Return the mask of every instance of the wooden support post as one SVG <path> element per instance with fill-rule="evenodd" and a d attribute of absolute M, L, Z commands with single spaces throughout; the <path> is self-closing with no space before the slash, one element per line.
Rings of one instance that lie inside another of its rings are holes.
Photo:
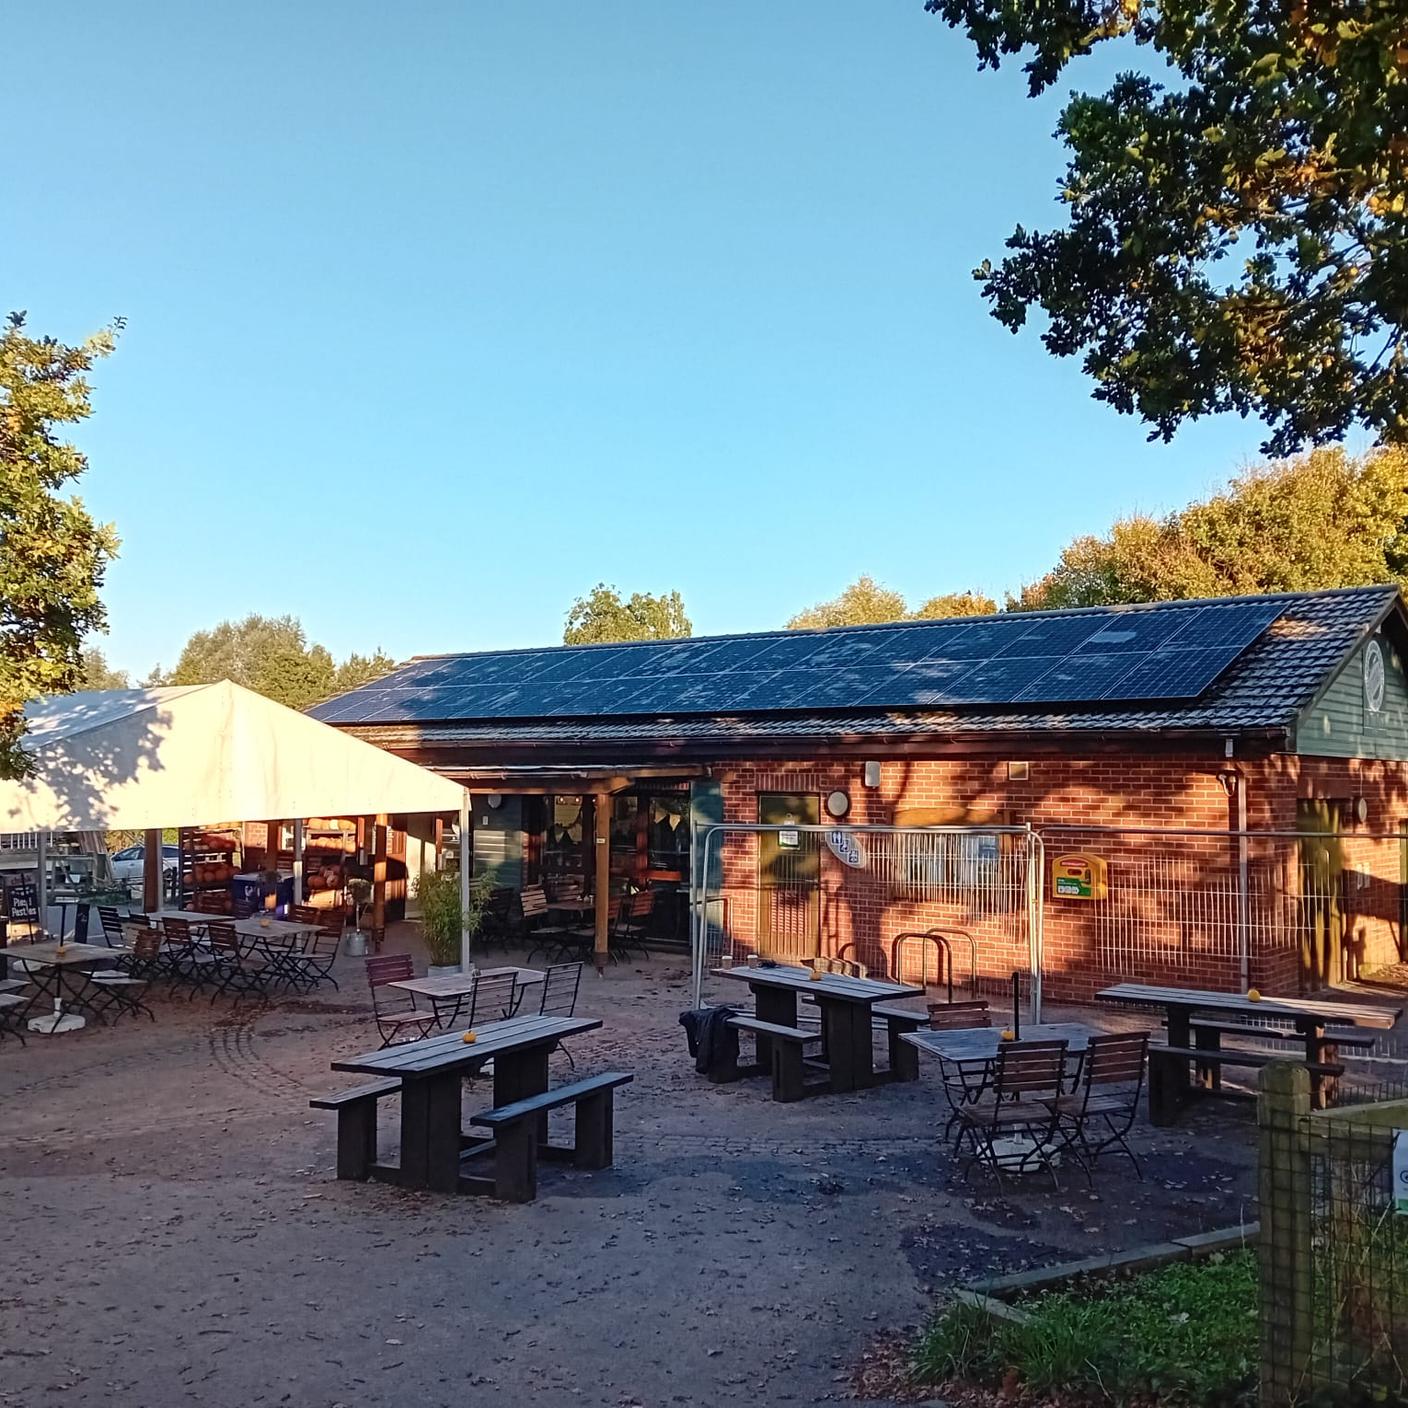
<path fill-rule="evenodd" d="M 144 832 L 143 907 L 145 912 L 150 913 L 161 909 L 164 897 L 163 880 L 163 866 L 162 833 L 158 828 Z"/>
<path fill-rule="evenodd" d="M 610 842 L 611 798 L 607 792 L 594 793 L 594 960 L 598 973 L 604 973 L 609 954 L 610 896 Z"/>
<path fill-rule="evenodd" d="M 1259 1230 L 1261 1353 L 1261 1403 L 1264 1408 L 1279 1408 L 1296 1400 L 1306 1385 L 1314 1350 L 1312 1238 L 1312 1183 L 1308 1123 L 1311 1106 L 1310 1076 L 1303 1066 L 1290 1062 L 1273 1062 L 1260 1073 L 1258 1103 L 1259 1149 Z"/>
<path fill-rule="evenodd" d="M 293 902 L 300 905 L 304 900 L 304 820 L 295 818 L 293 825 Z"/>
<path fill-rule="evenodd" d="M 384 930 L 386 922 L 387 840 L 388 814 L 377 814 L 373 829 L 373 913 L 372 922 L 374 930 L 378 932 Z"/>
<path fill-rule="evenodd" d="M 472 881 L 472 859 L 468 851 L 468 841 L 472 818 L 470 793 L 466 790 L 462 793 L 459 817 L 460 846 L 459 863 L 459 892 L 461 917 L 460 967 L 462 973 L 468 973 L 471 965 L 472 936 L 463 919 L 470 912 Z M 440 833 L 440 827 L 437 821 L 437 840 Z"/>

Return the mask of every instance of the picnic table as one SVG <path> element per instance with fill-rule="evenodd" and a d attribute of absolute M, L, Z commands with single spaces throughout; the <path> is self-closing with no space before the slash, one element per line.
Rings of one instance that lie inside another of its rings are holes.
<path fill-rule="evenodd" d="M 1225 1031 L 1256 1037 L 1261 1031 L 1237 1024 L 1279 1019 L 1288 1025 L 1302 1048 L 1302 1061 L 1310 1072 L 1313 1103 L 1322 1109 L 1332 1096 L 1338 1072 L 1339 1044 L 1366 1044 L 1336 1038 L 1329 1028 L 1340 1027 L 1391 1030 L 1401 1018 L 1402 1009 L 1394 1005 L 1309 998 L 1253 997 L 1244 994 L 1122 983 L 1096 993 L 1098 1000 L 1164 1008 L 1167 1027 L 1167 1057 L 1156 1047 L 1151 1049 L 1150 1103 L 1155 1122 L 1167 1122 L 1171 1106 L 1180 1103 L 1187 1090 L 1190 1066 L 1198 1062 L 1203 1090 L 1217 1090 L 1221 1064 L 1264 1064 L 1269 1058 L 1223 1051 L 1221 1037 Z M 1174 1073 L 1173 1089 L 1165 1090 L 1158 1073 L 1163 1069 Z M 1267 1028 L 1266 1039 L 1277 1039 L 1276 1029 Z"/>
<path fill-rule="evenodd" d="M 602 1019 L 578 1017 L 527 1016 L 512 1018 L 478 1027 L 475 1042 L 466 1044 L 460 1032 L 442 1034 L 332 1062 L 334 1070 L 378 1076 L 399 1082 L 401 1111 L 399 1167 L 373 1163 L 368 1170 L 371 1176 L 407 1187 L 446 1192 L 492 1193 L 494 1180 L 462 1176 L 459 1163 L 464 1152 L 481 1152 L 494 1141 L 463 1134 L 461 1126 L 461 1081 L 476 1072 L 488 1061 L 493 1060 L 493 1104 L 497 1109 L 548 1091 L 548 1057 L 562 1039 L 601 1028 Z"/>
<path fill-rule="evenodd" d="M 902 1063 L 881 1074 L 875 1071 L 872 1043 L 873 1008 L 886 1000 L 925 995 L 924 987 L 828 973 L 817 978 L 806 968 L 779 965 L 771 968 L 747 966 L 713 969 L 714 976 L 749 984 L 759 1022 L 785 1027 L 798 1028 L 798 996 L 814 999 L 820 1011 L 822 1039 L 828 1065 L 830 1091 L 842 1093 L 868 1088 L 887 1080 L 913 1079 L 917 1074 Z M 758 1034 L 760 1064 L 768 1065 L 770 1037 Z"/>
<path fill-rule="evenodd" d="M 7 958 L 24 962 L 36 990 L 21 1017 L 26 1019 L 46 997 L 53 1002 L 53 1017 L 49 1032 L 66 1031 L 64 1001 L 98 1015 L 91 1003 L 87 971 L 98 966 L 110 966 L 114 960 L 114 950 L 105 946 L 45 941 L 7 948 Z M 69 1025 L 83 1026 L 82 1019 L 75 1018 Z"/>
<path fill-rule="evenodd" d="M 453 1022 L 461 1011 L 465 1000 L 473 995 L 480 979 L 514 975 L 515 989 L 545 982 L 546 974 L 538 969 L 510 966 L 502 966 L 469 973 L 444 974 L 392 981 L 386 986 L 427 998 L 430 1002 L 438 1023 Z M 443 1010 L 448 1008 L 448 1017 Z"/>

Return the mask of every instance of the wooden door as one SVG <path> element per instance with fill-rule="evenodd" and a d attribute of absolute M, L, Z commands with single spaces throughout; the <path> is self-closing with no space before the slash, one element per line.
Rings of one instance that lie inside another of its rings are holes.
<path fill-rule="evenodd" d="M 820 853 L 817 834 L 785 829 L 791 826 L 819 824 L 820 798 L 814 795 L 763 793 L 758 796 L 758 822 L 782 829 L 758 835 L 757 939 L 760 955 L 784 959 L 817 956 L 820 944 Z"/>
<path fill-rule="evenodd" d="M 1310 799 L 1297 802 L 1297 830 L 1308 833 L 1300 843 L 1301 914 L 1299 975 L 1302 991 L 1313 991 L 1341 980 L 1344 970 L 1345 917 L 1342 899 L 1343 847 L 1338 835 L 1341 829 L 1341 803 L 1326 799 Z"/>

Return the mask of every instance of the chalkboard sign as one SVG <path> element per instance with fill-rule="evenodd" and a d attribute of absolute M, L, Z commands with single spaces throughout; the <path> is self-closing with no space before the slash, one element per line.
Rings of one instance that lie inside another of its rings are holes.
<path fill-rule="evenodd" d="M 10 919 L 24 922 L 35 923 L 38 919 L 38 908 L 36 886 L 28 883 L 18 883 L 10 886 L 7 891 L 8 913 Z"/>

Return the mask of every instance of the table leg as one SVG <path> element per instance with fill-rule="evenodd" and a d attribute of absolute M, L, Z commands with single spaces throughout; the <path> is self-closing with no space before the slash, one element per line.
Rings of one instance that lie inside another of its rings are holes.
<path fill-rule="evenodd" d="M 1191 1048 L 1191 1028 L 1192 1008 L 1171 1004 L 1166 1010 L 1168 1029 L 1168 1047 L 1186 1049 Z M 1186 1098 L 1189 1081 L 1189 1064 L 1185 1059 L 1166 1066 L 1165 1075 L 1170 1088 L 1177 1087 L 1179 1100 Z"/>
<path fill-rule="evenodd" d="M 867 1004 L 832 1000 L 818 994 L 824 1036 L 829 1059 L 830 1083 L 833 1092 L 843 1093 L 865 1088 L 874 1083 L 874 1074 L 870 1010 Z"/>
<path fill-rule="evenodd" d="M 403 1080 L 401 1094 L 400 1160 L 400 1182 L 402 1186 L 415 1188 L 427 1186 L 430 1163 L 429 1154 L 430 1082 L 422 1079 Z"/>
<path fill-rule="evenodd" d="M 1198 1083 L 1204 1090 L 1215 1091 L 1220 1090 L 1222 1082 L 1220 1065 L 1215 1062 L 1211 1064 L 1198 1063 L 1196 1069 Z M 1197 1050 L 1215 1054 L 1220 1053 L 1220 1041 L 1221 1033 L 1215 1028 L 1200 1028 L 1196 1034 L 1195 1045 Z"/>
<path fill-rule="evenodd" d="M 494 1106 L 498 1108 L 524 1098 L 545 1092 L 549 1086 L 549 1050 L 545 1048 L 534 1048 L 498 1054 L 495 1058 L 494 1081 Z M 546 1111 L 537 1116 L 537 1138 L 540 1145 L 546 1144 L 548 1133 L 548 1119 Z"/>
<path fill-rule="evenodd" d="M 777 1025 L 797 1027 L 797 995 L 794 990 L 764 986 L 751 986 L 757 1020 Z M 756 1034 L 757 1062 L 766 1071 L 772 1069 L 772 1041 L 763 1034 Z"/>
<path fill-rule="evenodd" d="M 1332 1064 L 1337 1061 L 1339 1053 L 1338 1047 L 1326 1038 L 1326 1030 L 1323 1023 L 1309 1019 L 1297 1021 L 1297 1028 L 1305 1037 L 1305 1060 L 1308 1067 L 1320 1064 Z M 1312 1109 L 1326 1109 L 1333 1103 L 1338 1089 L 1338 1077 L 1319 1074 L 1312 1070 L 1309 1075 Z"/>
<path fill-rule="evenodd" d="M 461 1077 L 457 1072 L 430 1078 L 417 1083 L 428 1086 L 426 1101 L 427 1128 L 426 1137 L 426 1186 L 434 1191 L 452 1193 L 458 1191 L 461 1123 Z"/>

